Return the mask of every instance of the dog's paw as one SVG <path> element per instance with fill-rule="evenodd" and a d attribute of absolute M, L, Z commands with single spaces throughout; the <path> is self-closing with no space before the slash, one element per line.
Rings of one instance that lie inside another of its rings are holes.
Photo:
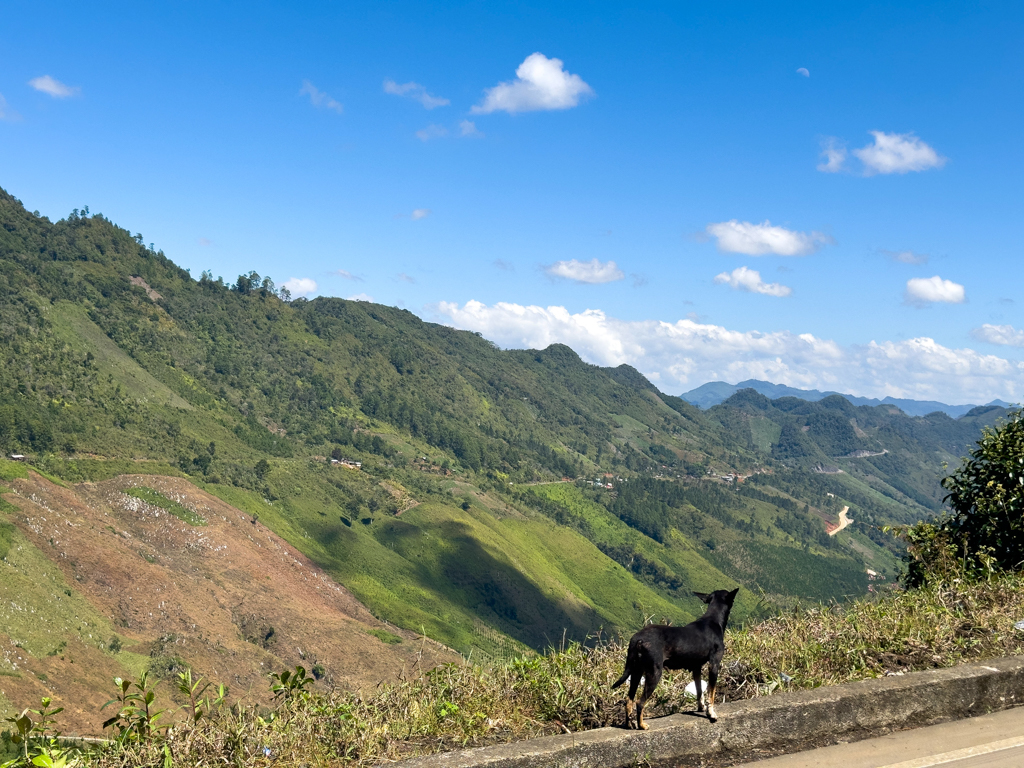
<path fill-rule="evenodd" d="M 641 722 L 639 727 L 643 730 L 647 730 L 649 729 L 649 725 L 645 722 Z"/>
<path fill-rule="evenodd" d="M 714 707 L 708 707 L 707 711 L 708 719 L 712 722 L 716 722 L 717 719 L 717 715 L 715 711 Z"/>

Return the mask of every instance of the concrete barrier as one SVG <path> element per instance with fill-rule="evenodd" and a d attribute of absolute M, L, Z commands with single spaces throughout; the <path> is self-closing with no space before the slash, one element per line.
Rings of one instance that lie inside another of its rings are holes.
<path fill-rule="evenodd" d="M 650 730 L 643 732 L 607 728 L 415 758 L 400 762 L 402 768 L 621 768 L 635 766 L 727 765 L 747 760 L 880 735 L 895 730 L 917 727 L 991 712 L 1024 703 L 1024 657 L 1008 657 L 966 666 L 907 674 L 717 705 L 719 720 L 711 724 L 707 719 L 684 713 L 649 720 Z"/>

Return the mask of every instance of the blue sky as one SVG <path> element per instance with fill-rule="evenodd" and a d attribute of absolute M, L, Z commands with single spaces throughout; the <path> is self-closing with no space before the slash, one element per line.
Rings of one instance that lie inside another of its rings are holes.
<path fill-rule="evenodd" d="M 667 392 L 680 393 L 709 380 L 759 378 L 799 386 L 960 402 L 1024 399 L 1024 326 L 1020 253 L 1024 10 L 1014 3 L 648 4 L 449 4 L 439 9 L 412 3 L 32 3 L 8 0 L 0 33 L 0 186 L 54 220 L 85 204 L 151 241 L 196 276 L 205 268 L 230 280 L 253 269 L 302 295 L 360 296 L 409 309 L 424 318 L 478 331 L 506 348 L 566 342 L 592 363 L 634 365 Z"/>

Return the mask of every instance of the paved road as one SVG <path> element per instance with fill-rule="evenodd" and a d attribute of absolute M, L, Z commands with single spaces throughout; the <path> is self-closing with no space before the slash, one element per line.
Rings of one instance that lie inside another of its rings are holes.
<path fill-rule="evenodd" d="M 949 768 L 1021 768 L 1024 764 L 1024 706 L 988 715 L 899 733 L 850 744 L 844 744 L 745 764 L 734 768 L 927 768 L 934 765 Z"/>

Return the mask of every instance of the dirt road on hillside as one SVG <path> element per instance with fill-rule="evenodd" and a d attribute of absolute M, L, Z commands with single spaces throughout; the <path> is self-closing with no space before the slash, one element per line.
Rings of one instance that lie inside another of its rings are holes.
<path fill-rule="evenodd" d="M 850 507 L 845 505 L 839 514 L 839 525 L 833 529 L 828 531 L 828 536 L 833 536 L 851 524 L 853 520 L 847 516 Z"/>

